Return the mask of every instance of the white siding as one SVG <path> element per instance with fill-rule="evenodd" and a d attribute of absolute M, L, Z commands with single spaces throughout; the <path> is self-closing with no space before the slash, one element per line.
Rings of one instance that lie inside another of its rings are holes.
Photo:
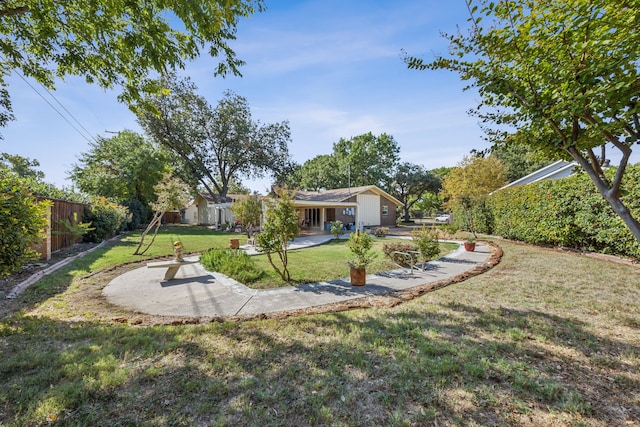
<path fill-rule="evenodd" d="M 363 226 L 371 226 L 380 225 L 380 210 L 381 212 L 380 198 L 378 195 L 368 194 L 360 194 L 357 197 L 359 216 L 358 214 L 358 221 L 362 223 Z"/>

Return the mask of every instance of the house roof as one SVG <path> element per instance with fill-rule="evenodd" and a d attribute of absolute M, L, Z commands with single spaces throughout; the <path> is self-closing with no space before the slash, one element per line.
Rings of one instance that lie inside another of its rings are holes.
<path fill-rule="evenodd" d="M 197 198 L 201 198 L 205 200 L 210 204 L 217 204 L 234 202 L 240 200 L 250 197 L 250 195 L 246 194 L 227 194 L 224 199 L 218 195 L 213 195 L 213 196 L 208 193 L 199 193 Z"/>
<path fill-rule="evenodd" d="M 500 190 L 512 187 L 520 186 L 548 179 L 556 179 L 566 177 L 572 174 L 574 169 L 578 165 L 576 161 L 568 162 L 563 160 L 559 160 L 533 172 L 530 174 L 508 184 L 499 189 Z"/>
<path fill-rule="evenodd" d="M 372 192 L 381 196 L 389 200 L 398 205 L 402 206 L 404 204 L 375 185 L 370 185 L 368 186 L 364 186 L 316 191 L 297 191 L 294 196 L 294 200 L 308 202 L 323 202 L 327 203 L 346 202 L 353 197 L 368 192 Z"/>

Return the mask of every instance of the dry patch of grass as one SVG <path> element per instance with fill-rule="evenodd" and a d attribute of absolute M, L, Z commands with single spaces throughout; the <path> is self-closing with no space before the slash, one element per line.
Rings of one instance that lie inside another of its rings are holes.
<path fill-rule="evenodd" d="M 570 253 L 499 241 L 504 251 L 502 263 L 486 273 L 393 307 L 274 319 L 175 326 L 136 327 L 91 318 L 78 312 L 80 306 L 88 313 L 97 312 L 97 306 L 73 301 L 89 294 L 85 288 L 101 288 L 98 278 L 80 280 L 72 268 L 26 292 L 22 310 L 0 320 L 0 424 L 13 425 L 405 425 L 596 426 L 640 424 L 640 306 L 640 269 Z M 53 307 L 65 303 L 63 312 Z M 59 290 L 54 296 L 46 286 Z M 63 319 L 61 312 L 76 320 Z"/>

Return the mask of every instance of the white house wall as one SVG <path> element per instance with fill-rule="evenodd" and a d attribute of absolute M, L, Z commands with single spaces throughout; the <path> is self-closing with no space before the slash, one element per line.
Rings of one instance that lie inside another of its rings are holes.
<path fill-rule="evenodd" d="M 361 222 L 363 226 L 373 226 L 380 225 L 380 215 L 381 209 L 380 196 L 373 194 L 361 194 L 357 196 L 358 208 L 358 222 Z"/>

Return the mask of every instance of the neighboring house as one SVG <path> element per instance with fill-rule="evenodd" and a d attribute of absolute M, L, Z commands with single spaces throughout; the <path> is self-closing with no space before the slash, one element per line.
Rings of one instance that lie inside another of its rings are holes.
<path fill-rule="evenodd" d="M 564 178 L 573 174 L 576 167 L 579 167 L 576 161 L 568 162 L 563 160 L 559 160 L 515 181 L 512 182 L 495 191 L 498 191 L 504 189 L 528 184 L 544 180 Z"/>
<path fill-rule="evenodd" d="M 181 211 L 182 217 L 182 223 L 184 224 L 197 225 L 198 215 L 198 208 L 196 204 L 194 198 L 186 208 Z"/>
<path fill-rule="evenodd" d="M 343 224 L 361 228 L 371 226 L 396 226 L 396 208 L 403 205 L 399 200 L 374 185 L 366 186 L 316 191 L 297 191 L 294 197 L 294 203 L 303 229 L 329 230 L 328 224 L 333 221 L 340 220 Z"/>
<path fill-rule="evenodd" d="M 225 224 L 231 224 L 236 221 L 231 211 L 231 206 L 233 202 L 249 197 L 249 195 L 237 194 L 228 194 L 224 199 L 218 196 L 214 197 L 208 194 L 200 193 L 194 200 L 191 205 L 183 211 L 183 219 L 185 223 L 199 225 L 208 225 L 218 228 Z"/>

